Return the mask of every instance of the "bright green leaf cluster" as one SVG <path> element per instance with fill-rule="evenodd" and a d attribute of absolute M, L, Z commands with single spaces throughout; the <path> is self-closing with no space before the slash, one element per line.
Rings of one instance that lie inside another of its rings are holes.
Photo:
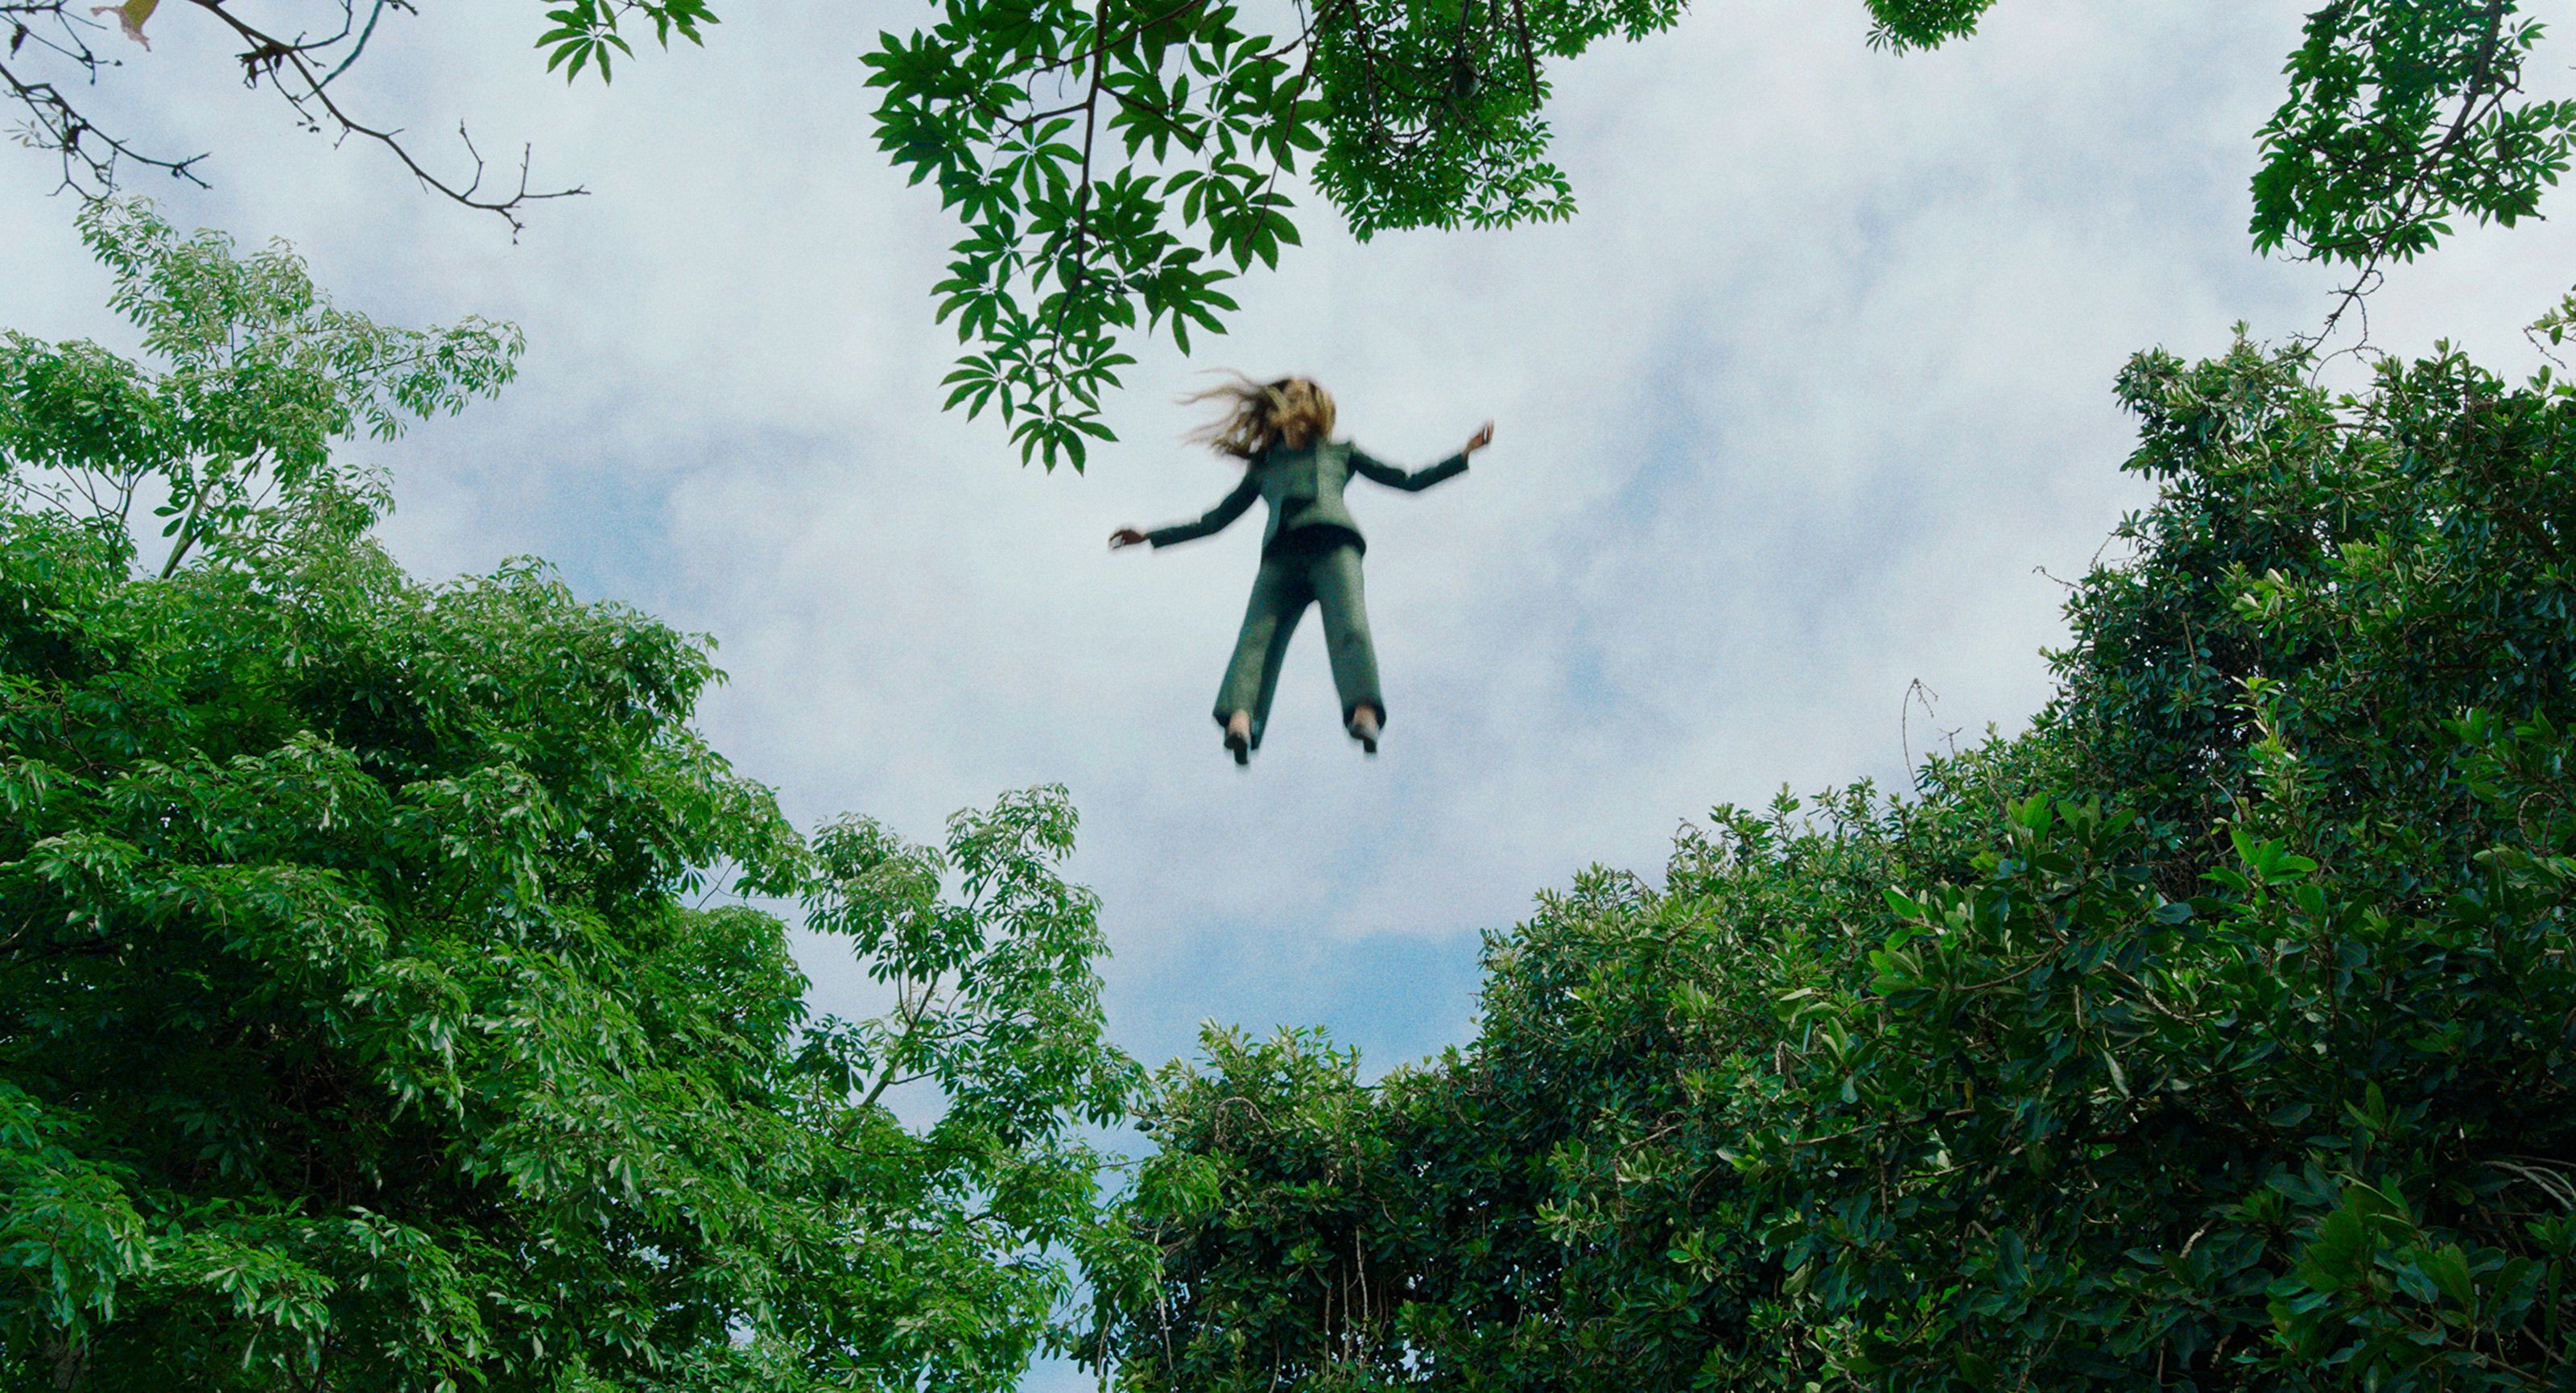
<path fill-rule="evenodd" d="M 140 199 L 86 204 L 79 215 L 83 238 L 116 278 L 111 304 L 143 331 L 144 345 L 161 367 L 148 369 L 85 341 L 52 345 L 0 330 L 0 480 L 123 529 L 139 501 L 163 518 L 171 545 L 161 570 L 169 574 L 202 541 L 243 535 L 268 499 L 357 490 L 362 481 L 332 464 L 332 446 L 360 435 L 390 440 L 413 418 L 460 410 L 472 398 L 494 394 L 512 378 L 523 341 L 516 327 L 475 318 L 431 330 L 389 328 L 333 306 L 312 284 L 301 261 L 280 244 L 237 258 L 227 237 L 207 230 L 183 238 Z"/>
<path fill-rule="evenodd" d="M 2310 14 L 2303 45 L 2289 59 L 2290 96 L 2259 134 L 2267 160 L 2254 180 L 2253 237 L 2258 251 L 2294 245 L 2305 257 L 2363 267 L 2413 258 L 2433 248 L 2459 214 L 2508 226 L 2536 214 L 2541 193 L 2567 171 L 2576 131 L 2576 101 L 2533 101 L 2521 98 L 2521 72 L 2544 31 L 2514 0 L 2338 0 Z"/>
<path fill-rule="evenodd" d="M 657 44 L 666 49 L 675 33 L 695 45 L 704 46 L 703 28 L 720 22 L 704 0 L 570 0 L 545 14 L 553 26 L 540 35 L 534 46 L 547 51 L 547 71 L 561 70 L 569 83 L 587 66 L 595 68 L 603 84 L 611 81 L 611 52 L 632 56 L 634 51 L 619 31 L 621 20 L 639 13 L 653 24 Z"/>
<path fill-rule="evenodd" d="M 1919 48 L 1929 48 L 1973 34 L 1980 18 L 1995 0 L 1867 0 L 1873 23 L 1869 45 L 1900 54 Z"/>
<path fill-rule="evenodd" d="M 1573 56 L 1608 32 L 1645 33 L 1673 22 L 1680 0 L 1345 0 L 1315 8 L 1295 34 L 1266 33 L 1222 0 L 1114 0 L 1085 8 L 1068 0 L 945 0 L 937 23 L 909 34 L 887 33 L 869 58 L 881 148 L 917 182 L 930 181 L 968 230 L 935 293 L 969 349 L 950 378 L 950 406 L 1000 409 L 1024 458 L 1084 467 L 1090 442 L 1112 438 L 1099 419 L 1099 399 L 1133 358 L 1119 346 L 1125 333 L 1164 327 L 1185 352 L 1195 332 L 1222 332 L 1230 278 L 1300 242 L 1286 182 L 1305 168 L 1359 231 L 1564 218 L 1572 207 L 1564 176 L 1544 160 L 1542 59 Z"/>

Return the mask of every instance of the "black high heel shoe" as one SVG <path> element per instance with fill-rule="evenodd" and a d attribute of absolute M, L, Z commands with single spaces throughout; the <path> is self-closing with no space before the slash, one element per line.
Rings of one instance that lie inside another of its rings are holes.
<path fill-rule="evenodd" d="M 1377 754 L 1380 725 L 1373 715 L 1363 713 L 1354 717 L 1347 727 L 1349 734 L 1360 742 L 1366 755 L 1373 756 Z"/>
<path fill-rule="evenodd" d="M 1231 753 L 1234 761 L 1238 766 L 1249 765 L 1249 737 L 1244 734 L 1229 730 L 1224 734 L 1223 745 Z"/>

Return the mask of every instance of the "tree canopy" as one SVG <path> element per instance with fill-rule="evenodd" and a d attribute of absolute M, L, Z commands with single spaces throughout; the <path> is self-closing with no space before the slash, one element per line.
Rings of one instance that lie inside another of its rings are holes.
<path fill-rule="evenodd" d="M 410 581 L 366 535 L 381 492 L 329 447 L 497 385 L 518 339 L 502 325 L 392 331 L 328 305 L 282 248 L 237 259 L 218 237 L 178 238 L 142 208 L 101 206 L 86 221 L 158 363 L 134 363 L 92 344 L 0 339 L 0 1227 L 0 1388 L 1009 1389 L 1071 1294 L 1073 1263 L 1094 1242 L 1097 1157 L 1074 1129 L 1120 1115 L 1133 1067 L 1101 1038 L 1096 903 L 1056 875 L 1075 823 L 1061 789 L 1034 789 L 953 821 L 943 850 L 912 846 L 865 818 L 833 822 L 808 843 L 687 725 L 713 670 L 707 644 L 612 603 L 582 603 L 536 562 L 437 586 Z M 852 952 L 894 999 L 883 1019 L 811 1020 L 781 920 L 744 896 L 801 901 L 806 926 Z M 169 559 L 141 567 L 126 512 L 154 492 L 178 529 Z"/>
<path fill-rule="evenodd" d="M 459 410 L 472 398 L 495 393 L 512 378 L 523 341 L 516 328 L 475 318 L 432 331 L 388 328 L 334 307 L 282 245 L 237 258 L 229 238 L 208 230 L 183 238 L 144 202 L 109 200 L 86 205 L 79 218 L 84 240 L 116 279 L 111 304 L 140 329 L 158 372 L 84 341 L 49 345 L 13 331 L 0 331 L 0 459 L 13 490 L 60 513 L 124 527 L 139 502 L 163 518 L 170 545 L 159 571 L 169 576 L 200 540 L 245 538 L 264 501 L 349 495 L 365 481 L 332 460 L 333 445 L 358 434 L 390 440 L 414 418 Z"/>
<path fill-rule="evenodd" d="M 1661 885 L 1596 867 L 1487 944 L 1480 1030 L 1472 1044 L 1363 1087 L 1353 1057 L 1314 1034 L 1208 1036 L 1204 1062 L 1165 1070 L 1142 1113 L 1157 1148 L 1123 1212 L 1151 1259 L 1105 1290 L 1098 1346 L 1133 1389 L 2526 1388 L 2561 1387 L 2576 1364 L 2576 973 L 2576 814 L 2566 767 L 2576 743 L 2576 568 L 2576 392 L 2550 378 L 2513 388 L 2450 352 L 2387 367 L 2366 395 L 2337 400 L 2308 385 L 2309 356 L 2244 346 L 2199 365 L 2143 354 L 2120 385 L 2142 428 L 2131 466 L 2163 490 L 2119 535 L 2135 551 L 2077 588 L 2059 696 L 2028 735 L 1929 760 L 1903 800 L 1860 787 L 1764 810 L 1721 807 L 1679 837 Z"/>

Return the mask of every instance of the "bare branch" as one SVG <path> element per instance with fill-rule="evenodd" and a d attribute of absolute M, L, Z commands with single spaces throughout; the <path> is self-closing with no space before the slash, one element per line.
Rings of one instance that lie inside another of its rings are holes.
<path fill-rule="evenodd" d="M 471 164 L 471 176 L 459 183 L 430 171 L 402 141 L 400 128 L 377 127 L 354 117 L 327 88 L 330 80 L 346 67 L 345 62 L 328 74 L 317 74 L 311 59 L 328 45 L 284 41 L 240 19 L 227 6 L 227 0 L 191 0 L 199 9 L 223 22 L 248 46 L 239 56 L 247 86 L 266 84 L 283 97 L 309 129 L 322 130 L 326 122 L 337 129 L 339 141 L 353 136 L 376 143 L 389 151 L 421 185 L 461 205 L 497 215 L 508 223 L 514 236 L 525 227 L 521 210 L 527 203 L 587 193 L 579 186 L 536 193 L 530 186 L 530 150 L 524 147 L 517 184 L 504 196 L 483 193 L 486 164 L 461 121 L 457 130 Z"/>
<path fill-rule="evenodd" d="M 528 204 L 586 193 L 582 187 L 540 189 L 532 184 L 532 151 L 524 145 L 515 182 L 489 182 L 487 164 L 462 123 L 458 127 L 467 165 L 460 171 L 442 174 L 416 153 L 400 128 L 360 118 L 332 87 L 362 56 L 387 12 L 417 13 L 411 0 L 371 0 L 361 23 L 358 0 L 340 0 L 339 24 L 321 36 L 275 34 L 238 15 L 229 0 L 188 0 L 196 13 L 211 17 L 242 44 L 236 56 L 246 86 L 270 89 L 286 102 L 299 125 L 343 143 L 352 136 L 386 149 L 423 187 L 459 205 L 499 216 L 518 234 Z M 151 154 L 98 125 L 74 103 L 61 84 L 27 65 L 51 61 L 93 88 L 125 61 L 107 56 L 92 42 L 110 30 L 80 11 L 78 0 L 0 0 L 0 25 L 7 26 L 6 59 L 0 61 L 0 95 L 16 102 L 25 118 L 12 133 L 22 146 L 58 153 L 63 175 L 60 187 L 88 200 L 106 197 L 119 188 L 132 167 L 159 170 L 204 188 L 208 184 L 197 169 L 208 155 L 170 156 Z M 137 21 L 125 20 L 126 31 L 148 49 Z"/>
<path fill-rule="evenodd" d="M 208 185 L 193 168 L 207 156 L 201 154 L 175 159 L 145 154 L 121 138 L 96 127 L 52 82 L 25 80 L 6 63 L 0 63 L 0 87 L 26 111 L 28 121 L 11 131 L 14 140 L 31 149 L 58 151 L 63 175 L 57 189 L 92 199 L 106 196 L 118 186 L 120 165 L 132 165 L 159 170 L 203 188 Z"/>

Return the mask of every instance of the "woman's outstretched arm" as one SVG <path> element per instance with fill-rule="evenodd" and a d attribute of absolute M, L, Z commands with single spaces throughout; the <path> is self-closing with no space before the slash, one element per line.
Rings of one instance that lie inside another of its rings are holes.
<path fill-rule="evenodd" d="M 1462 472 L 1467 468 L 1469 456 L 1491 443 L 1493 426 L 1490 420 L 1470 438 L 1458 453 L 1419 471 L 1407 471 L 1380 461 L 1354 447 L 1349 453 L 1352 471 L 1379 483 L 1407 491 L 1420 491 Z"/>
<path fill-rule="evenodd" d="M 1118 529 L 1111 534 L 1110 545 L 1113 550 L 1148 542 L 1157 548 L 1210 535 L 1221 530 L 1243 514 L 1259 496 L 1258 481 L 1248 468 L 1243 479 L 1225 498 L 1195 521 L 1144 531 L 1131 526 Z"/>

